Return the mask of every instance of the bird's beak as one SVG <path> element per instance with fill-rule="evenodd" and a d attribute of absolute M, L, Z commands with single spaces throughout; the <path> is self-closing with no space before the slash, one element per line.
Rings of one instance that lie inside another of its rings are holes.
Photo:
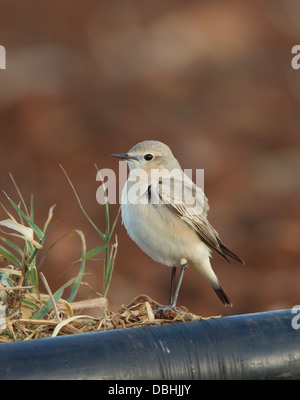
<path fill-rule="evenodd" d="M 114 153 L 110 155 L 112 155 L 112 156 L 120 158 L 127 160 L 129 160 L 138 159 L 134 156 L 130 156 L 129 154 L 125 153 Z"/>
<path fill-rule="evenodd" d="M 127 160 L 129 157 L 127 153 L 115 153 L 111 154 L 112 156 L 120 158 L 125 159 Z"/>

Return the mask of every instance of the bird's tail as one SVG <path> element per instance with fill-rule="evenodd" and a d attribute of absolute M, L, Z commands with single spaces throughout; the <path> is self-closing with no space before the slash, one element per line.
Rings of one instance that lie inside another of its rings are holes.
<path fill-rule="evenodd" d="M 223 304 L 226 306 L 233 306 L 228 296 L 222 287 L 215 273 L 212 268 L 210 263 L 209 254 L 210 250 L 204 245 L 198 249 L 202 250 L 198 252 L 198 262 L 192 264 L 202 275 L 210 284 Z M 206 251 L 207 248 L 207 253 L 200 252 L 202 251 Z"/>
<path fill-rule="evenodd" d="M 231 301 L 226 293 L 220 284 L 218 284 L 218 287 L 213 287 L 214 290 L 221 301 L 225 306 L 229 306 L 232 307 L 232 305 Z"/>

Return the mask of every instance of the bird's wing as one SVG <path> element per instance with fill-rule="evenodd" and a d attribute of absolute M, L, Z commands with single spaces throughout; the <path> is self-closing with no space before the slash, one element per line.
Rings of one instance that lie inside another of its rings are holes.
<path fill-rule="evenodd" d="M 156 189 L 162 203 L 166 205 L 175 215 L 183 221 L 200 236 L 200 237 L 211 249 L 215 250 L 229 262 L 230 262 L 227 256 L 229 256 L 240 262 L 244 263 L 241 259 L 227 248 L 222 242 L 217 232 L 208 221 L 207 216 L 207 212 L 209 209 L 208 201 L 202 189 L 198 188 L 192 181 L 175 178 L 170 181 L 171 183 L 164 179 L 160 179 L 156 184 Z"/>

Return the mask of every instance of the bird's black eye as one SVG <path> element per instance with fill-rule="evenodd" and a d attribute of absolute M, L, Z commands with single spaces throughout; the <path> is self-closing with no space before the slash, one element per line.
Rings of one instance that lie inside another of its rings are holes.
<path fill-rule="evenodd" d="M 151 154 L 146 154 L 144 157 L 145 160 L 148 161 L 149 161 L 153 159 L 153 155 Z"/>

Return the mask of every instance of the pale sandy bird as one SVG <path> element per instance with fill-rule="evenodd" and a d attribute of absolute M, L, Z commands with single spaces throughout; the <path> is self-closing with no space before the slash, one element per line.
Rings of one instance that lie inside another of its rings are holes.
<path fill-rule="evenodd" d="M 126 160 L 130 170 L 129 177 L 122 192 L 122 221 L 131 239 L 146 253 L 156 261 L 172 268 L 170 294 L 168 308 L 175 308 L 185 269 L 189 265 L 195 267 L 211 285 L 224 305 L 233 305 L 225 292 L 211 266 L 210 259 L 212 250 L 216 251 L 228 262 L 230 257 L 243 264 L 243 260 L 226 247 L 215 230 L 207 219 L 207 213 L 209 209 L 208 202 L 201 188 L 197 187 L 184 173 L 168 146 L 160 142 L 148 140 L 137 144 L 127 153 L 116 153 L 112 155 Z M 181 267 L 178 282 L 174 292 L 174 284 L 177 265 Z"/>

